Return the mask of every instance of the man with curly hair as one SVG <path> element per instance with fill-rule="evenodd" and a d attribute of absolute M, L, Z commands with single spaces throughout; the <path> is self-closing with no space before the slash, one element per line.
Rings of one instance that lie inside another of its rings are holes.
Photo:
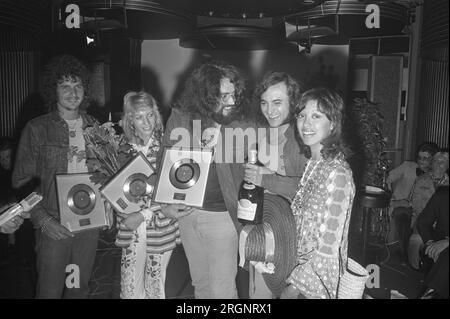
<path fill-rule="evenodd" d="M 43 195 L 43 200 L 33 209 L 31 219 L 36 230 L 38 282 L 36 292 L 36 298 L 86 298 L 88 294 L 88 285 L 94 263 L 98 238 L 98 230 L 88 230 L 74 234 L 60 223 L 55 182 L 55 175 L 62 173 L 83 173 L 88 171 L 86 164 L 85 142 L 82 129 L 94 123 L 95 119 L 83 112 L 88 104 L 88 70 L 77 58 L 67 55 L 61 55 L 52 59 L 45 68 L 43 78 L 43 93 L 49 113 L 30 120 L 23 130 L 17 153 L 12 179 L 14 188 L 37 187 L 37 191 Z M 79 266 L 79 283 L 75 282 L 69 287 L 65 287 L 66 277 L 66 267 L 71 264 Z"/>
<path fill-rule="evenodd" d="M 245 146 L 238 143 L 227 143 L 226 134 L 231 130 L 242 132 L 252 125 L 245 118 L 246 101 L 245 96 L 246 83 L 243 75 L 236 67 L 220 62 L 208 62 L 195 69 L 185 84 L 184 89 L 174 106 L 163 137 L 163 144 L 167 146 L 176 145 L 180 147 L 201 147 L 214 149 L 214 160 L 210 166 L 206 187 L 205 200 L 202 209 L 187 207 L 181 204 L 163 205 L 162 210 L 166 217 L 178 218 L 181 238 L 188 260 L 195 298 L 213 298 L 228 299 L 237 298 L 236 278 L 237 272 L 238 234 L 242 227 L 237 220 L 238 191 L 243 180 L 244 166 L 235 159 L 239 157 L 244 158 Z M 179 132 L 186 132 L 180 139 Z M 241 138 L 242 134 L 236 137 Z"/>

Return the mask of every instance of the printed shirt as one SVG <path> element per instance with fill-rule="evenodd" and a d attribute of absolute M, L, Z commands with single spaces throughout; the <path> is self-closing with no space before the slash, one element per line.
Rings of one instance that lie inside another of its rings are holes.
<path fill-rule="evenodd" d="M 80 116 L 78 119 L 72 120 L 65 120 L 68 126 L 69 134 L 69 151 L 67 157 L 68 162 L 67 173 L 84 173 L 88 171 L 86 164 L 86 160 L 85 143 L 83 135 L 82 121 Z"/>
<path fill-rule="evenodd" d="M 147 253 L 154 254 L 160 254 L 174 249 L 177 244 L 181 243 L 178 224 L 178 220 L 166 218 L 162 213 L 156 211 L 148 217 L 145 213 L 143 213 L 146 225 L 146 231 Z M 151 138 L 146 146 L 142 146 L 134 144 L 130 144 L 136 152 L 142 151 L 145 154 L 150 163 L 154 163 L 156 160 L 156 156 L 160 148 L 160 142 L 153 138 Z M 128 230 L 120 224 L 116 240 L 116 245 L 120 247 L 127 248 L 133 241 L 137 241 L 138 232 Z"/>
<path fill-rule="evenodd" d="M 342 274 L 343 265 L 347 265 L 348 230 L 355 189 L 351 170 L 341 154 L 335 158 L 330 160 L 310 161 L 309 169 L 305 170 L 304 174 L 308 177 L 303 185 L 299 184 L 299 189 L 291 205 L 295 217 L 297 230 L 297 265 L 289 277 L 287 281 L 299 289 L 302 294 L 308 298 L 332 299 L 336 298 L 339 279 Z"/>

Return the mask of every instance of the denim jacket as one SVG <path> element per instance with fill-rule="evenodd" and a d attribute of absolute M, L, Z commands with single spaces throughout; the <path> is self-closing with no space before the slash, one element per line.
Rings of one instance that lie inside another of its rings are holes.
<path fill-rule="evenodd" d="M 17 152 L 14 170 L 13 169 L 12 182 L 13 188 L 19 189 L 31 187 L 38 192 L 43 195 L 43 199 L 39 204 L 35 206 L 31 214 L 31 220 L 35 228 L 40 228 L 43 220 L 49 215 L 53 217 L 57 220 L 60 220 L 57 197 L 55 176 L 56 174 L 67 173 L 68 166 L 69 136 L 68 126 L 65 120 L 59 116 L 58 111 L 55 110 L 47 114 L 35 118 L 28 122 L 23 131 L 21 137 Z M 96 122 L 94 118 L 84 113 L 80 112 L 83 122 L 83 128 Z M 88 152 L 86 152 L 88 158 Z"/>
<path fill-rule="evenodd" d="M 233 143 L 233 151 L 224 147 L 221 153 L 222 158 L 222 162 L 216 160 L 216 169 L 222 194 L 224 198 L 225 204 L 238 233 L 240 232 L 242 225 L 238 222 L 237 217 L 238 192 L 244 177 L 244 167 L 243 162 L 239 162 L 239 158 L 232 157 L 237 154 L 243 159 L 246 157 L 247 143 L 243 145 L 236 145 L 239 143 Z M 192 121 L 189 115 L 182 110 L 173 107 L 171 115 L 167 122 L 165 133 L 163 137 L 163 146 L 171 146 L 176 145 L 182 147 L 200 147 L 200 137 L 196 135 L 196 131 L 192 132 Z M 253 122 L 245 121 L 235 121 L 229 125 L 221 127 L 221 133 L 219 138 L 221 145 L 226 145 L 224 140 L 225 138 L 224 130 L 228 128 L 232 129 L 239 128 L 245 131 L 248 128 L 254 128 Z M 186 129 L 189 133 L 189 139 L 183 139 L 177 134 L 177 129 Z M 162 158 L 162 153 L 163 149 L 162 147 L 159 156 L 159 163 Z M 172 131 L 175 139 L 170 138 Z M 231 156 L 233 159 L 232 163 L 230 160 Z"/>

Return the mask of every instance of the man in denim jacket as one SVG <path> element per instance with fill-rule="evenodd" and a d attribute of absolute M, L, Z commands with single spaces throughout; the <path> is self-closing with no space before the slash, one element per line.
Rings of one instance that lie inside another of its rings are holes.
<path fill-rule="evenodd" d="M 191 147 L 201 147 L 214 149 L 214 160 L 210 166 L 206 188 L 205 199 L 202 209 L 187 207 L 180 204 L 162 205 L 162 211 L 167 217 L 178 218 L 181 238 L 189 264 L 195 298 L 228 299 L 237 298 L 236 278 L 237 270 L 238 235 L 242 227 L 237 219 L 238 192 L 244 176 L 244 160 L 247 148 L 243 138 L 246 133 L 251 134 L 255 132 L 245 113 L 248 106 L 245 102 L 245 82 L 243 76 L 236 67 L 218 62 L 209 62 L 195 69 L 185 84 L 184 90 L 176 103 L 168 120 L 163 140 L 164 146 Z"/>
<path fill-rule="evenodd" d="M 51 60 L 44 71 L 43 93 L 49 113 L 33 119 L 28 123 L 23 131 L 19 145 L 12 180 L 14 188 L 36 188 L 43 196 L 43 200 L 32 210 L 31 219 L 36 230 L 38 283 L 36 293 L 36 298 L 86 298 L 88 294 L 88 285 L 95 258 L 99 230 L 88 230 L 75 234 L 71 232 L 60 223 L 55 182 L 55 175 L 62 173 L 87 173 L 85 145 L 83 134 L 83 128 L 94 123 L 95 119 L 81 111 L 87 106 L 88 70 L 81 62 L 72 56 L 62 55 Z M 79 267 L 79 283 L 75 281 L 72 286 L 65 289 L 66 267 L 71 264 Z"/>

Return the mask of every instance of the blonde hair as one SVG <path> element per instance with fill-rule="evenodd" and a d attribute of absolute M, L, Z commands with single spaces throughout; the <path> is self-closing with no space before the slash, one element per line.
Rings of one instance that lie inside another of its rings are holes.
<path fill-rule="evenodd" d="M 440 151 L 433 155 L 432 161 L 436 161 L 440 159 L 443 159 L 447 164 L 448 167 L 449 163 L 449 154 L 448 152 Z"/>
<path fill-rule="evenodd" d="M 151 95 L 143 91 L 135 92 L 136 91 L 131 91 L 124 95 L 123 105 L 122 126 L 125 136 L 129 142 L 142 145 L 144 143 L 142 139 L 136 135 L 136 134 L 132 119 L 138 109 L 143 108 L 148 108 L 152 109 L 154 114 L 155 120 L 155 125 L 153 135 L 156 139 L 160 140 L 163 133 L 163 124 L 161 115 L 160 115 L 156 101 Z"/>

